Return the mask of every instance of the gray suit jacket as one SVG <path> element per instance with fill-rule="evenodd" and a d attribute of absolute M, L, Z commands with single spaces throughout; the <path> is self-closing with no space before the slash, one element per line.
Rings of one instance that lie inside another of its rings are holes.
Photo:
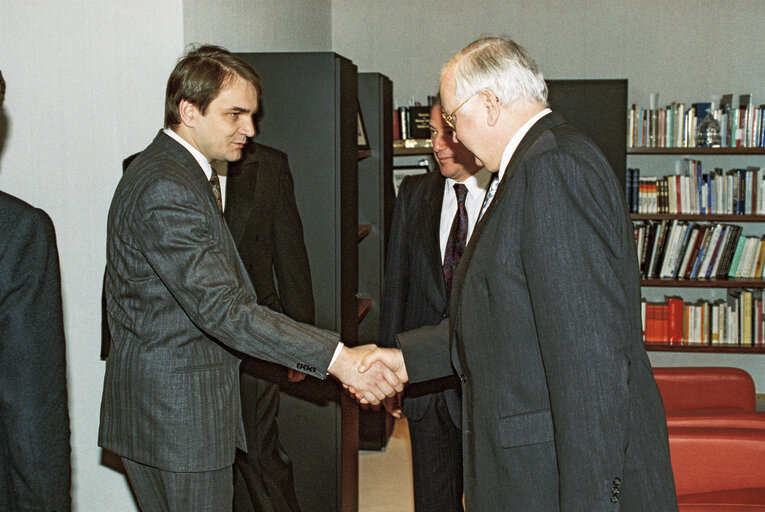
<path fill-rule="evenodd" d="M 71 506 L 70 489 L 70 432 L 67 402 L 65 345 L 58 255 L 54 228 L 48 214 L 0 191 L 0 482 L 0 510 L 7 512 L 42 510 L 69 511 Z"/>
<path fill-rule="evenodd" d="M 380 345 L 385 346 L 395 346 L 395 335 L 400 332 L 407 331 L 426 325 L 436 325 L 448 317 L 449 302 L 441 262 L 440 239 L 440 223 L 445 179 L 438 171 L 405 178 L 401 184 L 396 200 L 388 249 L 380 314 Z M 429 389 L 421 384 L 409 386 L 402 408 L 407 418 L 417 420 L 423 417 L 433 396 Z M 461 405 L 458 390 L 446 389 L 445 396 L 452 421 L 459 429 Z M 457 379 L 452 376 L 449 381 L 440 383 L 455 387 L 459 384 Z"/>
<path fill-rule="evenodd" d="M 599 150 L 554 112 L 538 121 L 521 142 L 507 168 L 492 203 L 478 225 L 456 272 L 451 305 L 451 328 L 441 326 L 398 336 L 413 381 L 441 376 L 453 365 L 462 380 L 466 509 L 509 512 L 552 511 L 677 511 L 663 407 L 641 339 L 640 292 L 634 240 L 624 199 L 611 169 Z"/>
<path fill-rule="evenodd" d="M 131 460 L 169 471 L 210 471 L 232 464 L 236 446 L 246 450 L 241 418 L 238 372 L 239 362 L 236 351 L 288 366 L 323 379 L 338 341 L 339 335 L 297 322 L 257 304 L 256 296 L 204 173 L 188 151 L 161 131 L 154 140 L 130 165 L 117 187 L 110 209 L 107 230 L 107 263 L 105 290 L 112 344 L 107 362 L 101 412 L 99 445 Z"/>

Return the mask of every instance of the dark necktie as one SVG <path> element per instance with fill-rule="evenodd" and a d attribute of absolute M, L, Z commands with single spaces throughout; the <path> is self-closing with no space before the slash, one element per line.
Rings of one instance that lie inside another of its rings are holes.
<path fill-rule="evenodd" d="M 454 184 L 454 188 L 457 198 L 457 211 L 451 226 L 450 233 L 447 242 L 444 259 L 443 270 L 447 292 L 451 293 L 452 282 L 455 270 L 466 245 L 468 228 L 468 217 L 465 205 L 465 201 L 467 193 L 467 187 L 463 184 Z"/>
<path fill-rule="evenodd" d="M 211 174 L 209 182 L 211 186 L 214 195 L 220 210 L 223 211 L 221 190 L 220 181 L 218 176 L 215 170 L 211 167 Z"/>

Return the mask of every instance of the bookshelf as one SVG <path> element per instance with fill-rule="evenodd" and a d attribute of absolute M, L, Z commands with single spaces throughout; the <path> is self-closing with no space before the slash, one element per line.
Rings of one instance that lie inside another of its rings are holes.
<path fill-rule="evenodd" d="M 674 171 L 674 161 L 680 158 L 693 158 L 701 161 L 705 171 L 717 167 L 727 170 L 732 168 L 761 167 L 765 164 L 760 156 L 765 155 L 765 148 L 757 147 L 711 148 L 670 147 L 662 148 L 631 147 L 626 150 L 631 167 L 641 168 L 641 175 L 671 175 Z M 711 302 L 725 297 L 731 289 L 765 290 L 765 279 L 641 279 L 642 294 L 649 302 L 661 302 L 660 296 L 680 296 L 686 303 L 701 299 Z M 762 237 L 765 232 L 765 215 L 674 214 L 640 214 L 632 213 L 632 221 L 682 221 L 700 223 L 722 223 L 742 226 L 742 236 Z M 720 344 L 678 344 L 646 342 L 645 346 L 648 351 L 708 354 L 765 354 L 765 346 L 747 346 Z"/>

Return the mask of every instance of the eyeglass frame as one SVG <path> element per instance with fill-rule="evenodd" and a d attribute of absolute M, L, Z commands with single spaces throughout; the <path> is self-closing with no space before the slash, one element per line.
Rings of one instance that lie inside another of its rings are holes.
<path fill-rule="evenodd" d="M 454 111 L 448 114 L 442 108 L 441 115 L 444 121 L 447 125 L 453 129 L 456 129 L 454 122 L 456 113 L 471 99 L 481 91 L 476 91 L 459 105 Z"/>

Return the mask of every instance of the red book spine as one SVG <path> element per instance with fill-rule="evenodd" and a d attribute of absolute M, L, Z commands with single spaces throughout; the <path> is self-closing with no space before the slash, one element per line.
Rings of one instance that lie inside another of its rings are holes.
<path fill-rule="evenodd" d="M 684 304 L 682 299 L 678 298 L 670 298 L 668 301 L 668 340 L 670 344 L 682 344 L 683 340 L 684 316 Z"/>

